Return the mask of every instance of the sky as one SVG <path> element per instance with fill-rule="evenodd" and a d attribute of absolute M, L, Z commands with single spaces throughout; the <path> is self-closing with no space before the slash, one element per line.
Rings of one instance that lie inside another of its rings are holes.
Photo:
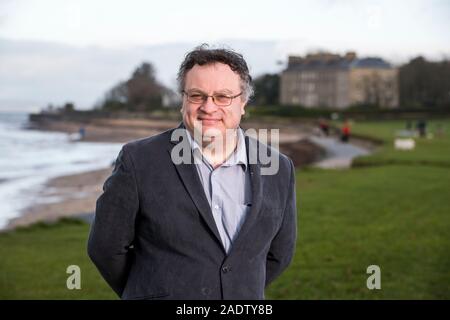
<path fill-rule="evenodd" d="M 302 1 L 229 0 L 219 4 L 209 0 L 190 1 L 98 0 L 0 0 L 0 109 L 37 109 L 49 103 L 62 103 L 71 100 L 80 108 L 89 108 L 104 95 L 105 91 L 118 82 L 127 78 L 143 60 L 154 63 L 161 82 L 174 89 L 176 72 L 185 52 L 203 42 L 230 46 L 244 54 L 254 75 L 281 70 L 289 54 L 302 54 L 318 50 L 326 50 L 342 54 L 350 50 L 356 51 L 359 56 L 380 56 L 395 64 L 403 63 L 420 54 L 433 60 L 450 56 L 450 0 L 407 0 L 385 1 L 330 0 Z"/>

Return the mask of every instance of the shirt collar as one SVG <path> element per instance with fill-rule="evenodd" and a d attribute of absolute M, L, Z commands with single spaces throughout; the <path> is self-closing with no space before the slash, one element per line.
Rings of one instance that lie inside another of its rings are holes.
<path fill-rule="evenodd" d="M 236 165 L 242 165 L 245 172 L 247 168 L 247 155 L 245 143 L 245 137 L 241 128 L 239 126 L 237 129 L 237 144 L 236 148 L 233 152 L 225 161 L 221 166 L 226 167 Z M 198 159 L 202 159 L 202 149 L 187 129 L 185 129 L 187 133 L 187 137 L 191 147 L 194 157 L 198 157 Z"/>

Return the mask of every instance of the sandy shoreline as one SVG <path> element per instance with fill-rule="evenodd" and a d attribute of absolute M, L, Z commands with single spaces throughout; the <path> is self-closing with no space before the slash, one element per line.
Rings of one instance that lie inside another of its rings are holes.
<path fill-rule="evenodd" d="M 97 170 L 72 175 L 62 176 L 49 180 L 36 196 L 39 202 L 34 204 L 22 211 L 20 216 L 10 220 L 5 229 L 13 229 L 19 226 L 23 226 L 42 221 L 54 221 L 62 217 L 73 217 L 81 214 L 92 213 L 95 211 L 95 205 L 97 198 L 101 195 L 103 183 L 112 172 L 112 168 Z"/>
<path fill-rule="evenodd" d="M 111 173 L 113 168 L 111 167 L 77 174 L 62 176 L 49 180 L 36 196 L 38 202 L 23 210 L 20 216 L 9 221 L 6 227 L 7 230 L 41 221 L 54 221 L 63 217 L 77 217 L 84 214 L 92 214 L 95 210 L 96 199 L 101 195 L 104 182 Z M 85 124 L 63 121 L 55 121 L 42 124 L 34 124 L 33 129 L 39 130 L 65 132 L 69 134 L 76 133 L 82 125 L 87 133 L 82 141 L 97 142 L 117 142 L 121 143 L 157 134 L 165 130 L 178 126 L 179 121 L 166 121 L 146 119 L 98 119 L 90 123 Z M 280 150 L 292 158 L 296 166 L 303 166 L 317 160 L 324 153 L 320 148 L 304 139 L 308 132 L 309 128 L 300 129 L 296 126 L 272 124 L 280 127 Z M 243 124 L 243 128 L 267 128 L 268 124 L 247 122 Z"/>

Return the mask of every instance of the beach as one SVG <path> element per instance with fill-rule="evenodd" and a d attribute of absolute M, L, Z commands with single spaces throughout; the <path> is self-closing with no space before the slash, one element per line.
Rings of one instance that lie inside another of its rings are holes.
<path fill-rule="evenodd" d="M 49 180 L 37 195 L 42 203 L 36 203 L 24 209 L 19 217 L 11 219 L 5 229 L 13 229 L 20 226 L 24 226 L 43 221 L 51 222 L 63 217 L 77 217 L 94 213 L 96 200 L 100 195 L 102 191 L 102 184 L 111 173 L 113 168 L 102 169 L 90 171 L 79 174 L 68 175 L 55 178 Z M 49 203 L 45 203 L 45 199 L 57 198 L 57 201 L 49 201 Z"/>
<path fill-rule="evenodd" d="M 41 221 L 51 222 L 63 217 L 88 217 L 94 213 L 97 198 L 101 195 L 103 184 L 113 170 L 112 163 L 114 159 L 110 159 L 111 164 L 100 169 L 90 170 L 84 172 L 59 176 L 49 179 L 34 195 L 34 201 L 20 211 L 20 215 L 10 220 L 4 229 L 13 229 L 20 226 L 24 226 Z M 30 129 L 40 131 L 61 132 L 70 135 L 76 134 L 82 126 L 86 132 L 81 143 L 101 143 L 112 142 L 121 145 L 129 141 L 154 135 L 179 125 L 179 121 L 167 120 L 143 119 L 97 119 L 88 123 L 83 123 L 71 121 L 51 121 L 43 123 L 31 123 Z M 244 130 L 251 128 L 257 129 L 264 128 L 280 128 L 280 150 L 292 158 L 296 167 L 300 167 L 311 163 L 323 157 L 324 150 L 304 138 L 308 135 L 311 129 L 306 126 L 301 128 L 297 125 L 255 122 L 246 121 L 242 126 Z"/>

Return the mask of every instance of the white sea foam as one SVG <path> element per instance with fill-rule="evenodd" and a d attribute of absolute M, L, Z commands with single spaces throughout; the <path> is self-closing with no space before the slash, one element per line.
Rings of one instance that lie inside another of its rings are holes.
<path fill-rule="evenodd" d="M 47 132 L 31 130 L 27 130 L 23 128 L 27 121 L 27 114 L 12 114 L 0 113 L 0 228 L 4 228 L 9 220 L 20 215 L 23 209 L 40 201 L 36 197 L 45 182 L 54 177 L 109 167 L 117 156 L 122 144 L 110 143 L 71 142 L 68 135 L 64 133 Z"/>

